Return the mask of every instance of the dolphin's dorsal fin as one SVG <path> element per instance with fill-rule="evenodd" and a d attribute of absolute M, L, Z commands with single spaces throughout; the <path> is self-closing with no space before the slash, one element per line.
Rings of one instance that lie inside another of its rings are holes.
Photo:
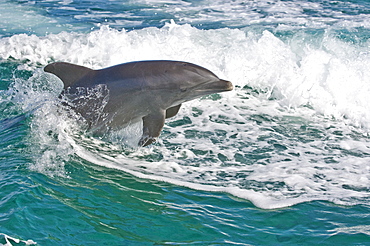
<path fill-rule="evenodd" d="M 67 88 L 72 86 L 72 85 L 80 80 L 93 70 L 89 68 L 82 66 L 77 65 L 64 62 L 57 62 L 47 65 L 44 69 L 44 71 L 50 73 L 54 74 L 62 80 L 64 84 L 64 89 L 68 89 Z"/>

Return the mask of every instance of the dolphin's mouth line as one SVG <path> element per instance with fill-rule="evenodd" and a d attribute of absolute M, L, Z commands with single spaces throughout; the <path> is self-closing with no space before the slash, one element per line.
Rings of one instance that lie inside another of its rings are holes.
<path fill-rule="evenodd" d="M 220 92 L 229 91 L 233 90 L 233 86 L 231 82 L 224 80 L 221 79 L 217 81 L 210 81 L 205 83 L 199 84 L 195 86 L 191 87 L 186 90 L 186 91 L 209 92 L 216 93 Z"/>
<path fill-rule="evenodd" d="M 214 81 L 214 80 L 204 83 L 196 85 L 192 87 L 189 87 L 185 89 L 181 89 L 181 94 L 180 92 L 179 98 L 183 98 L 178 100 L 176 100 L 176 105 L 180 103 L 192 100 L 196 98 L 217 93 L 219 93 L 233 90 L 233 86 L 231 82 L 219 79 L 218 81 Z"/>

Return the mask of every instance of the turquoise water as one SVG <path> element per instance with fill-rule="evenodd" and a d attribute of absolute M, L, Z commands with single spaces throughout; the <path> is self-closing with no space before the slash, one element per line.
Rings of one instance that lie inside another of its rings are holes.
<path fill-rule="evenodd" d="M 370 3 L 363 1 L 182 1 L 175 0 L 123 1 L 65 1 L 5 1 L 0 3 L 0 183 L 0 244 L 7 245 L 321 245 L 370 245 L 370 101 L 369 97 L 370 33 Z M 57 78 L 42 71 L 43 67 L 52 61 L 66 61 L 98 69 L 132 60 L 168 59 L 192 62 L 208 68 L 220 77 L 232 81 L 235 86 L 235 91 L 205 97 L 184 104 L 178 115 L 168 120 L 158 142 L 153 146 L 142 148 L 133 147 L 140 137 L 141 125 L 134 125 L 101 139 L 92 138 L 77 115 L 64 109 L 57 98 L 63 86 Z"/>

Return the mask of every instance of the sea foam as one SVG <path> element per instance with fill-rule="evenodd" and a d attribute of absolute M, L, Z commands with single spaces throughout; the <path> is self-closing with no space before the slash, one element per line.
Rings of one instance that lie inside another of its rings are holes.
<path fill-rule="evenodd" d="M 312 40 L 304 32 L 282 39 L 268 31 L 258 32 L 231 29 L 201 30 L 188 25 L 178 25 L 172 22 L 161 28 L 148 28 L 132 31 L 119 31 L 105 26 L 86 34 L 82 33 L 64 32 L 42 36 L 20 34 L 0 39 L 0 57 L 5 60 L 11 58 L 24 61 L 19 69 L 33 70 L 53 61 L 66 61 L 94 68 L 101 68 L 129 61 L 162 59 L 179 60 L 196 63 L 209 69 L 222 78 L 232 81 L 235 86 L 234 91 L 185 103 L 177 116 L 167 122 L 158 143 L 150 148 L 126 150 L 119 146 L 126 144 L 124 136 L 117 135 L 103 144 L 96 139 L 84 135 L 84 131 L 68 113 L 58 110 L 57 99 L 58 89 L 49 91 L 42 88 L 60 88 L 62 83 L 51 75 L 45 80 L 41 71 L 26 81 L 16 80 L 13 87 L 17 89 L 13 99 L 26 111 L 36 108 L 32 124 L 30 142 L 36 146 L 31 151 L 43 150 L 31 168 L 40 172 L 56 174 L 63 173 L 65 163 L 76 154 L 81 158 L 96 164 L 125 171 L 139 177 L 159 180 L 196 189 L 223 192 L 252 201 L 256 205 L 263 208 L 276 208 L 313 200 L 327 200 L 343 204 L 352 204 L 364 202 L 368 196 L 369 171 L 368 162 L 370 146 L 367 136 L 370 126 L 368 67 L 370 59 L 366 44 L 347 43 L 328 32 L 319 34 Z M 45 81 L 49 86 L 39 87 Z M 28 83 L 32 86 L 21 86 Z"/>
<path fill-rule="evenodd" d="M 235 29 L 200 30 L 188 25 L 177 25 L 173 22 L 160 29 L 156 28 L 147 28 L 135 31 L 118 31 L 103 25 L 99 30 L 85 34 L 64 32 L 43 37 L 22 34 L 0 39 L 0 56 L 4 59 L 13 58 L 21 60 L 28 60 L 32 67 L 37 64 L 44 65 L 53 61 L 64 61 L 96 68 L 101 68 L 129 61 L 162 59 L 181 60 L 192 62 L 203 66 L 213 71 L 220 77 L 225 77 L 240 87 L 249 86 L 258 88 L 266 92 L 264 96 L 272 96 L 280 100 L 281 105 L 296 108 L 304 105 L 313 107 L 317 112 L 340 119 L 350 119 L 349 123 L 359 126 L 369 127 L 370 117 L 367 94 L 370 89 L 367 80 L 370 73 L 367 68 L 370 62 L 370 57 L 366 44 L 358 45 L 347 43 L 326 33 L 317 40 L 306 40 L 304 34 L 295 36 L 284 42 L 269 31 L 265 31 L 261 34 L 246 32 Z"/>

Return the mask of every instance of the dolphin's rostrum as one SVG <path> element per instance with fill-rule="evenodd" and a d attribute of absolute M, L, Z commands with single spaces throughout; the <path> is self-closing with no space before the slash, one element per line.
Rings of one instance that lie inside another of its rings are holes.
<path fill-rule="evenodd" d="M 200 66 L 186 62 L 158 60 L 160 61 L 139 61 L 122 64 L 99 70 L 95 70 L 81 66 L 63 62 L 51 63 L 44 68 L 45 72 L 54 74 L 64 82 L 64 95 L 68 98 L 75 98 L 72 108 L 87 120 L 93 132 L 104 132 L 110 130 L 118 130 L 131 123 L 143 121 L 143 134 L 139 142 L 139 146 L 146 146 L 156 141 L 163 127 L 166 118 L 174 117 L 178 112 L 182 103 L 206 95 L 232 90 L 233 86 L 231 82 L 220 79 L 212 72 Z M 85 94 L 89 91 L 99 91 L 100 99 L 105 105 L 97 118 L 92 117 L 94 107 L 90 104 L 96 103 L 97 98 L 92 99 Z M 83 90 L 85 97 L 77 97 Z"/>

